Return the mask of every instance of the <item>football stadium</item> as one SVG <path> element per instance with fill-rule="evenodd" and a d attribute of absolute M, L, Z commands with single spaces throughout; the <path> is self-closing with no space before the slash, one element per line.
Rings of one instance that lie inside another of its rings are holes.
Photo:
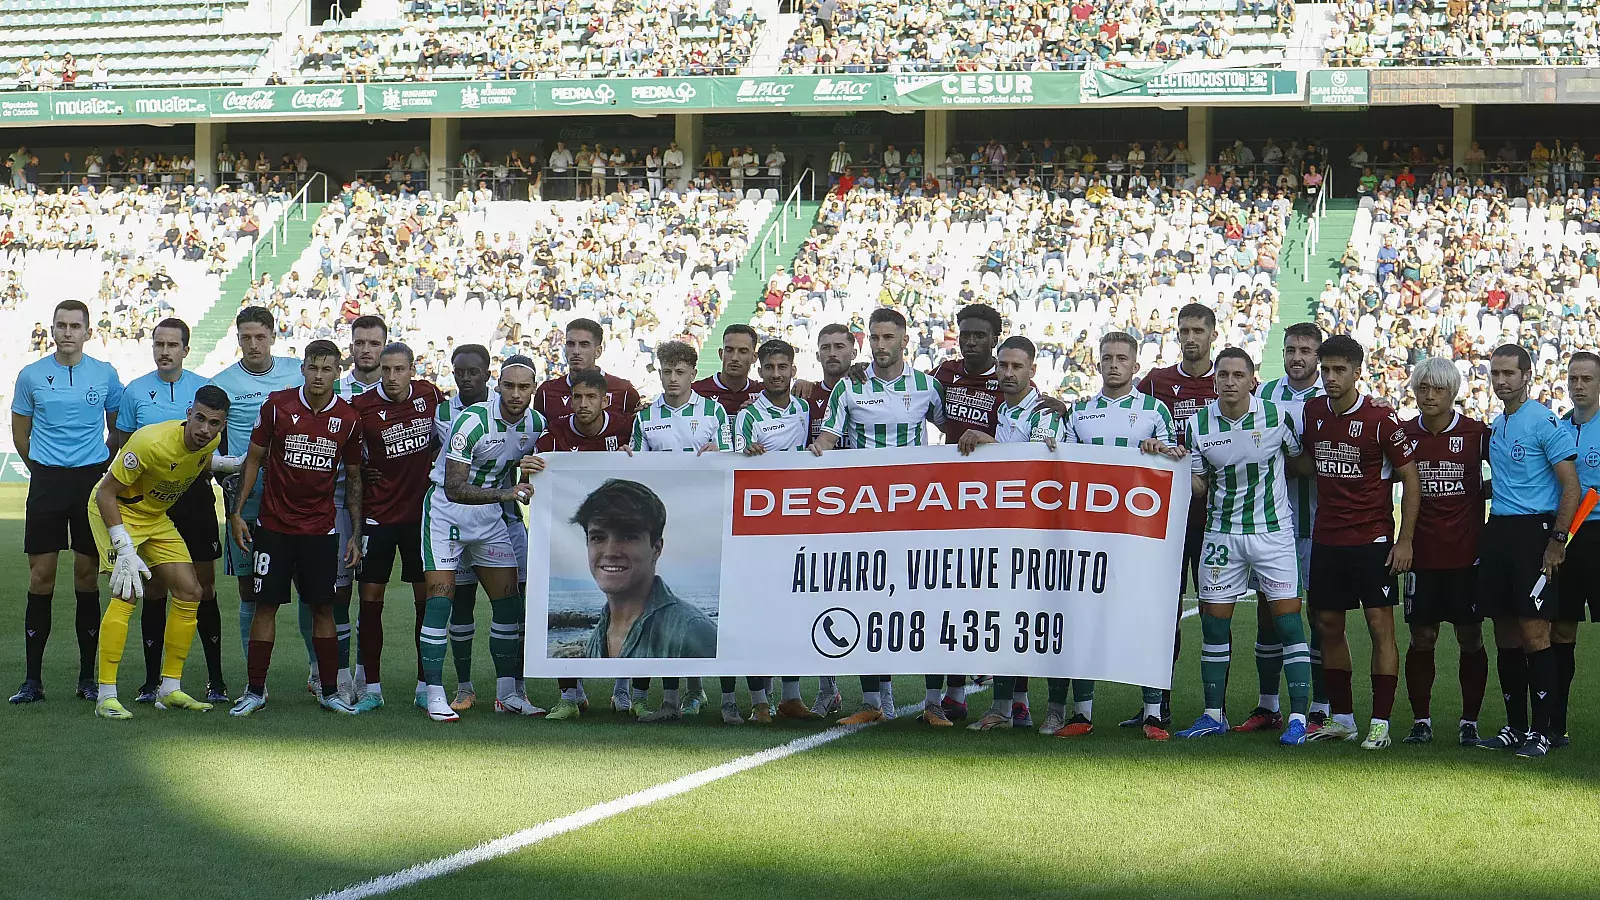
<path fill-rule="evenodd" d="M 0 384 L 12 415 L 0 424 L 1 628 L 0 839 L 9 849 L 0 898 L 855 897 L 874 883 L 916 897 L 1598 897 L 1600 724 L 1589 622 L 1600 613 L 1600 212 L 1600 21 L 1594 0 L 1078 0 L 1066 3 L 830 0 L 0 0 Z"/>

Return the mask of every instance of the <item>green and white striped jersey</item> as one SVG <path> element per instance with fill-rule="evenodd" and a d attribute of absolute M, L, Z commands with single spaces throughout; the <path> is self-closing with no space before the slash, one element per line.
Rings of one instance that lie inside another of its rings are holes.
<path fill-rule="evenodd" d="M 863 383 L 846 377 L 837 384 L 829 398 L 827 412 L 821 427 L 822 431 L 847 438 L 851 447 L 878 449 L 892 447 L 923 446 L 927 443 L 925 422 L 938 426 L 945 422 L 943 386 L 930 375 L 906 367 L 898 378 L 886 381 L 878 376 L 875 366 L 869 366 Z"/>
<path fill-rule="evenodd" d="M 1257 389 L 1257 396 L 1275 403 L 1293 418 L 1303 437 L 1304 423 L 1303 411 L 1306 401 L 1323 396 L 1325 392 L 1320 379 L 1306 389 L 1295 389 L 1286 378 L 1278 378 L 1265 383 Z M 1317 501 L 1316 477 L 1290 477 L 1288 483 L 1288 495 L 1297 539 L 1311 539 Z"/>
<path fill-rule="evenodd" d="M 787 407 L 777 407 L 764 392 L 753 396 L 738 413 L 735 428 L 736 450 L 758 443 L 768 451 L 794 451 L 806 449 L 809 440 L 810 405 L 791 393 Z"/>
<path fill-rule="evenodd" d="M 533 452 L 535 442 L 547 427 L 544 418 L 529 407 L 517 421 L 509 422 L 502 417 L 500 397 L 495 393 L 487 401 L 466 407 L 455 417 L 443 457 L 446 462 L 467 463 L 470 467 L 469 484 L 481 487 L 506 488 L 516 484 L 519 460 Z M 442 487 L 444 483 L 444 465 L 435 465 L 433 482 Z"/>
<path fill-rule="evenodd" d="M 1061 442 L 1067 441 L 1065 426 L 1060 417 L 1050 410 L 1039 407 L 1040 394 L 1036 388 L 1030 388 L 1028 393 L 1019 404 L 1014 406 L 1003 400 L 997 412 L 995 439 L 1001 443 L 1019 443 L 1033 441 L 1043 441 L 1048 438 Z"/>
<path fill-rule="evenodd" d="M 1074 402 L 1066 427 L 1068 440 L 1080 443 L 1136 448 L 1144 439 L 1155 438 L 1170 446 L 1175 445 L 1176 426 L 1169 407 L 1155 397 L 1130 389 L 1129 394 L 1111 400 L 1102 394 Z"/>
<path fill-rule="evenodd" d="M 1206 532 L 1227 534 L 1254 534 L 1275 533 L 1289 527 L 1292 521 L 1287 499 L 1285 472 L 1286 458 L 1301 453 L 1300 430 L 1294 418 L 1272 402 L 1252 396 L 1247 412 L 1236 421 L 1222 416 L 1218 401 L 1211 401 L 1190 419 L 1187 426 L 1191 447 L 1192 471 L 1207 481 Z"/>
<path fill-rule="evenodd" d="M 462 403 L 459 392 L 450 396 L 447 403 L 442 403 L 437 406 L 434 424 L 438 449 L 430 474 L 430 480 L 434 483 L 442 486 L 444 482 L 446 459 L 450 442 L 452 427 L 456 418 L 470 405 Z M 491 392 L 489 397 L 496 400 L 496 395 Z"/>
<path fill-rule="evenodd" d="M 725 409 L 716 400 L 692 393 L 688 401 L 680 407 L 671 407 L 661 395 L 636 413 L 632 433 L 631 446 L 634 451 L 697 451 L 709 444 L 719 451 L 732 449 L 731 427 Z"/>
<path fill-rule="evenodd" d="M 376 381 L 370 384 L 364 384 L 354 379 L 354 368 L 335 381 L 334 396 L 349 400 L 376 387 L 382 382 Z M 341 465 L 337 472 L 334 501 L 336 508 L 343 509 L 346 505 L 346 477 L 344 469 Z"/>

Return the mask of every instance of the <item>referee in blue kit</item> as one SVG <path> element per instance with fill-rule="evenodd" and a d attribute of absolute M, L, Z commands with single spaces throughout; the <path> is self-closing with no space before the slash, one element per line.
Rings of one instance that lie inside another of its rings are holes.
<path fill-rule="evenodd" d="M 1548 754 L 1558 686 L 1556 654 L 1551 648 L 1551 623 L 1560 611 L 1557 571 L 1565 557 L 1566 542 L 1579 499 L 1576 440 L 1547 406 L 1528 398 L 1533 363 L 1526 349 L 1509 343 L 1496 349 L 1490 359 L 1490 382 L 1505 411 L 1492 422 L 1489 458 L 1492 471 L 1492 507 L 1479 544 L 1479 609 L 1494 619 L 1498 674 L 1507 711 L 1507 724 L 1498 735 L 1479 742 L 1486 749 L 1515 750 L 1518 756 L 1536 758 Z"/>
<path fill-rule="evenodd" d="M 97 552 L 88 519 L 88 498 L 105 471 L 114 446 L 107 442 L 122 400 L 123 388 L 113 365 L 84 355 L 83 349 L 90 336 L 89 309 L 79 300 L 64 300 L 55 307 L 50 328 L 56 351 L 20 370 L 12 403 L 12 427 L 15 446 L 31 475 L 25 515 L 24 549 L 29 561 L 29 583 L 25 617 L 26 679 L 10 702 L 29 703 L 43 700 L 42 661 L 51 628 L 51 610 L 59 553 L 70 548 L 75 554 L 76 621 L 80 660 L 77 696 L 95 703 L 97 697 L 95 670 L 100 615 Z"/>

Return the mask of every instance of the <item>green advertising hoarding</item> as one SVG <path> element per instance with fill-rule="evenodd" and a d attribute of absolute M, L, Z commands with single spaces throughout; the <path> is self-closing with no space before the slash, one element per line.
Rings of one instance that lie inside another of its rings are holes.
<path fill-rule="evenodd" d="M 273 86 L 249 88 L 211 88 L 212 116 L 219 118 L 246 116 L 276 116 L 287 117 L 356 114 L 363 113 L 361 86 L 353 84 L 315 86 Z"/>
<path fill-rule="evenodd" d="M 463 113 L 532 112 L 535 108 L 535 83 L 530 81 L 490 81 L 486 82 L 444 82 L 367 85 L 363 87 L 363 107 L 368 114 L 400 113 L 429 115 Z"/>
<path fill-rule="evenodd" d="M 903 75 L 893 76 L 894 106 L 933 108 L 949 106 L 983 107 L 1002 106 L 1070 106 L 1079 104 L 1081 72 L 1039 72 L 1035 73 L 958 73 Z"/>
<path fill-rule="evenodd" d="M 868 75 L 727 77 L 717 79 L 716 92 L 717 106 L 724 109 L 797 108 L 881 108 L 895 104 L 891 80 L 888 76 Z"/>
<path fill-rule="evenodd" d="M 598 112 L 625 111 L 667 112 L 690 109 L 712 109 L 716 107 L 716 83 L 719 79 L 706 77 L 686 78 L 673 79 L 567 79 L 535 81 L 535 108 L 540 111 Z"/>
<path fill-rule="evenodd" d="M 1341 106 L 1359 106 L 1368 105 L 1370 100 L 1369 73 L 1363 69 L 1316 69 L 1309 72 L 1309 105 L 1316 106 L 1332 105 Z"/>
<path fill-rule="evenodd" d="M 1147 69 L 1101 69 L 1085 72 L 1082 83 L 1082 100 L 1087 103 L 1106 100 L 1126 100 L 1142 98 L 1201 99 L 1299 99 L 1299 86 L 1295 71 L 1268 69 L 1189 69 L 1178 71 L 1172 65 Z"/>

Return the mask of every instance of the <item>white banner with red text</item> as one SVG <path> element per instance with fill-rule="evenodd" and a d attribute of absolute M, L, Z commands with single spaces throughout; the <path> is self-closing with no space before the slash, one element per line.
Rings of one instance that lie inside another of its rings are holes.
<path fill-rule="evenodd" d="M 548 455 L 530 507 L 525 670 L 529 677 L 575 677 L 975 673 L 1078 678 L 1170 687 L 1182 544 L 1191 490 L 1187 465 L 1120 447 L 1028 444 L 986 444 L 966 458 L 949 446 L 809 454 L 573 453 Z"/>

